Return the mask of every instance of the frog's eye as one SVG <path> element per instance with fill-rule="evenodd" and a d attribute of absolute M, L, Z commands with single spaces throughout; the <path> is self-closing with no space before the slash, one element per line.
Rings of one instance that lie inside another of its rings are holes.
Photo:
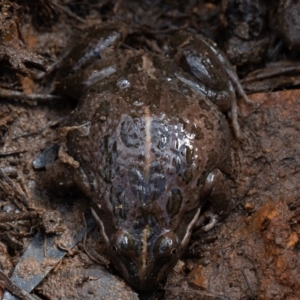
<path fill-rule="evenodd" d="M 121 231 L 116 233 L 112 240 L 111 247 L 112 251 L 117 252 L 129 252 L 134 250 L 135 248 L 135 241 L 134 239 L 129 233 Z"/>
<path fill-rule="evenodd" d="M 167 232 L 158 237 L 158 238 L 154 246 L 154 250 L 153 248 L 154 253 L 161 255 L 176 255 L 177 253 L 177 248 L 178 244 L 177 239 L 174 233 L 172 232 Z"/>
<path fill-rule="evenodd" d="M 210 65 L 209 59 L 200 52 L 196 54 L 197 53 L 194 53 L 193 49 L 185 49 L 182 56 L 180 60 L 180 64 L 184 70 L 190 73 L 206 85 L 210 87 L 210 74 L 212 73 L 210 69 L 212 68 L 211 63 Z"/>

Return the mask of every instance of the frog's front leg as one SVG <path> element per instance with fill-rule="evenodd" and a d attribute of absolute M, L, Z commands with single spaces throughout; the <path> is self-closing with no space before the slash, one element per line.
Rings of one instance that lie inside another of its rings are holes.
<path fill-rule="evenodd" d="M 215 54 L 222 65 L 230 80 L 230 81 L 233 85 L 238 94 L 244 99 L 246 103 L 251 104 L 254 102 L 250 100 L 246 94 L 233 67 L 230 62 L 222 51 L 218 49 L 216 44 L 211 40 L 204 37 L 201 37 L 202 42 L 206 43 L 211 49 Z"/>
<path fill-rule="evenodd" d="M 178 78 L 190 86 L 209 99 L 218 106 L 221 111 L 225 113 L 231 110 L 231 115 L 233 127 L 236 136 L 239 140 L 241 136 L 239 125 L 237 118 L 238 117 L 235 90 L 244 98 L 247 103 L 252 103 L 248 98 L 243 89 L 233 68 L 230 63 L 222 52 L 216 48 L 216 45 L 208 39 L 200 35 L 193 35 L 184 31 L 180 31 L 171 39 L 170 44 L 171 49 L 174 53 L 177 61 L 183 69 L 192 75 L 197 79 L 197 84 L 186 78 L 180 77 Z"/>
<path fill-rule="evenodd" d="M 218 49 L 216 44 L 211 40 L 201 36 L 201 41 L 209 46 L 212 51 L 216 56 L 223 67 L 229 79 L 228 82 L 228 88 L 232 96 L 231 105 L 231 115 L 233 127 L 235 134 L 238 139 L 241 139 L 241 134 L 239 125 L 238 120 L 238 113 L 236 97 L 236 92 L 243 98 L 245 102 L 249 104 L 254 105 L 254 103 L 249 99 L 244 90 L 240 82 L 236 72 L 231 64 L 223 52 Z M 200 38 L 200 36 L 197 37 Z"/>
<path fill-rule="evenodd" d="M 67 52 L 67 54 L 63 55 L 63 59 L 56 77 L 56 86 L 61 93 L 69 95 L 69 96 L 79 100 L 86 89 L 95 83 L 98 82 L 116 72 L 119 60 L 125 61 L 124 54 L 118 58 L 118 48 L 127 36 L 127 26 L 123 23 L 117 22 L 103 25 L 99 25 L 88 28 L 73 42 L 73 44 Z"/>
<path fill-rule="evenodd" d="M 227 216 L 232 209 L 234 202 L 233 203 L 230 187 L 223 174 L 219 169 L 214 169 L 207 177 L 201 190 L 201 203 L 203 200 L 203 205 L 208 207 L 203 215 L 199 219 L 195 227 L 200 227 L 208 220 L 210 221 L 202 227 L 202 230 L 206 231 L 210 230 L 221 220 Z"/>

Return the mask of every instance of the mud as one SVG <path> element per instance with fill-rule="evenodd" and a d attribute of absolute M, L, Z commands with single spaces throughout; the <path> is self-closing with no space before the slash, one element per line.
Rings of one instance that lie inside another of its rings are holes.
<path fill-rule="evenodd" d="M 112 268 L 105 263 L 105 250 L 97 229 L 92 230 L 85 242 L 79 242 L 73 249 L 65 248 L 79 225 L 85 228 L 81 212 L 90 210 L 88 201 L 77 189 L 67 187 L 60 190 L 55 184 L 47 182 L 44 170 L 35 170 L 31 163 L 48 146 L 59 141 L 59 128 L 64 125 L 76 103 L 63 97 L 49 100 L 41 96 L 33 98 L 27 95 L 49 95 L 53 88 L 53 78 L 52 73 L 59 61 L 59 57 L 73 34 L 93 22 L 125 17 L 132 28 L 124 47 L 141 47 L 146 51 L 160 52 L 167 35 L 185 26 L 195 31 L 203 24 L 202 31 L 211 37 L 216 36 L 223 23 L 218 18 L 218 2 L 193 4 L 192 0 L 176 6 L 172 9 L 166 10 L 166 4 L 160 6 L 134 5 L 130 9 L 122 2 L 101 1 L 79 5 L 70 1 L 68 6 L 54 5 L 52 1 L 16 2 L 1 0 L 0 91 L 0 165 L 1 169 L 0 192 L 0 261 L 2 272 L 9 276 L 38 231 L 46 236 L 54 235 L 56 243 L 67 251 L 65 257 L 58 262 L 46 261 L 42 264 L 30 264 L 23 268 L 23 276 L 30 275 L 34 266 L 36 271 L 49 267 L 53 271 L 31 292 L 44 299 L 58 299 L 61 295 L 65 299 L 137 299 L 137 294 L 128 287 Z M 279 80 L 276 76 L 271 83 L 262 89 L 269 92 L 249 95 L 256 105 L 251 106 L 240 103 L 240 121 L 243 137 L 241 142 L 234 142 L 232 149 L 231 187 L 235 202 L 235 208 L 227 219 L 221 222 L 210 232 L 195 232 L 184 256 L 163 284 L 151 293 L 138 295 L 140 299 L 228 299 L 232 300 L 249 299 L 300 299 L 300 281 L 300 242 L 300 202 L 298 194 L 300 162 L 300 114 L 299 110 L 300 92 L 292 73 L 285 73 L 284 77 L 294 89 L 282 91 L 273 91 L 286 85 L 276 85 Z M 58 214 L 60 203 L 68 203 L 76 208 L 65 218 Z M 12 215 L 25 212 L 25 218 L 14 221 L 8 218 L 1 220 L 2 214 Z M 1 90 L 20 93 L 7 98 Z M 284 47 L 278 58 L 288 51 Z M 132 22 L 135 16 L 137 23 Z"/>

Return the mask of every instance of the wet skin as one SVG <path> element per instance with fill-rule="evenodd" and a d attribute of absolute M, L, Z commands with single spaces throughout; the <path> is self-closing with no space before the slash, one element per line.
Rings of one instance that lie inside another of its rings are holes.
<path fill-rule="evenodd" d="M 67 153 L 77 162 L 74 174 L 75 182 L 92 200 L 93 214 L 98 222 L 112 262 L 123 277 L 130 285 L 139 290 L 150 290 L 172 270 L 182 254 L 190 238 L 193 229 L 200 216 L 201 207 L 208 207 L 206 214 L 211 220 L 203 229 L 210 230 L 218 220 L 227 216 L 232 206 L 230 189 L 222 172 L 228 162 L 231 136 L 227 121 L 222 112 L 230 110 L 235 99 L 234 90 L 227 74 L 226 65 L 211 42 L 200 37 L 181 32 L 169 43 L 169 57 L 146 54 L 142 51 L 119 50 L 119 46 L 127 34 L 124 24 L 111 24 L 100 28 L 90 29 L 70 51 L 58 76 L 62 90 L 80 99 L 72 118 L 66 140 Z"/>

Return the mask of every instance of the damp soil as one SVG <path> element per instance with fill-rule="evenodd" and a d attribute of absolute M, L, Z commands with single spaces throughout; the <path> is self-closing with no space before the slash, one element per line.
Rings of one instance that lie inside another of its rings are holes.
<path fill-rule="evenodd" d="M 300 198 L 298 192 L 300 188 L 300 113 L 298 108 L 300 103 L 299 56 L 297 52 L 298 25 L 293 18 L 299 6 L 289 1 L 279 1 L 274 5 L 259 1 L 240 1 L 120 1 L 55 1 L 50 0 L 28 1 L 14 1 L 0 0 L 0 283 L 0 297 L 6 288 L 21 299 L 31 299 L 29 292 L 42 299 L 231 299 L 295 300 L 300 298 Z M 162 53 L 165 40 L 177 30 L 185 29 L 193 33 L 199 32 L 215 40 L 235 65 L 253 105 L 239 101 L 239 120 L 243 137 L 241 141 L 234 141 L 232 145 L 232 168 L 230 179 L 235 207 L 229 216 L 209 232 L 195 231 L 184 255 L 169 276 L 153 292 L 141 293 L 132 290 L 119 276 L 107 260 L 106 250 L 97 227 L 89 226 L 89 200 L 75 187 L 60 188 L 58 184 L 48 179 L 44 168 L 33 168 L 33 161 L 47 148 L 59 143 L 59 128 L 65 125 L 76 104 L 72 99 L 53 94 L 54 76 L 62 56 L 72 37 L 93 24 L 111 20 L 125 21 L 128 25 L 129 34 L 122 47 L 141 49 L 148 52 Z M 38 276 L 41 281 L 30 289 L 23 287 L 19 291 L 9 279 L 17 265 L 19 278 L 29 280 Z M 51 244 L 42 244 L 35 257 L 24 254 L 38 234 Z M 41 260 L 38 255 L 59 247 L 64 254 Z M 74 238 L 81 227 L 89 234 L 78 241 Z"/>

